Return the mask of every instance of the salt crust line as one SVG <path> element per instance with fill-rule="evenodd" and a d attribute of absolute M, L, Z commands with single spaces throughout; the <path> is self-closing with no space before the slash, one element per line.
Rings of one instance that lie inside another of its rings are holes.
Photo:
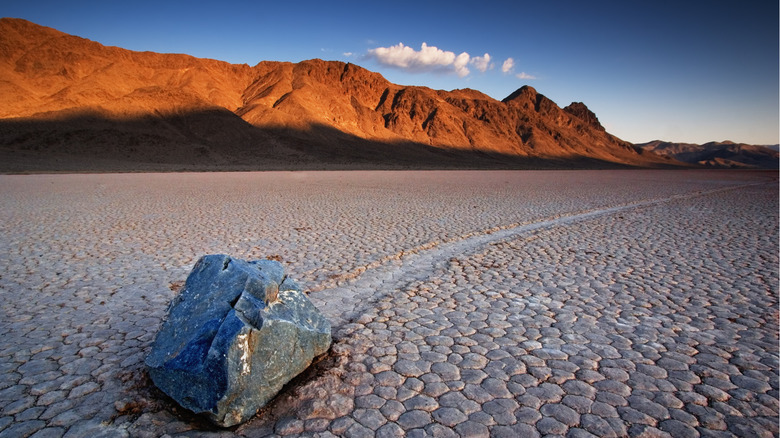
<path fill-rule="evenodd" d="M 554 216 L 540 221 L 511 224 L 465 234 L 443 242 L 435 241 L 394 254 L 348 272 L 319 287 L 310 289 L 309 298 L 323 313 L 330 320 L 335 332 L 340 327 L 359 318 L 363 309 L 369 308 L 376 301 L 414 281 L 427 279 L 438 263 L 442 263 L 453 256 L 471 253 L 488 244 L 516 237 L 522 234 L 571 224 L 628 210 L 663 204 L 679 200 L 687 199 L 767 184 L 766 182 L 758 182 L 652 199 L 574 213 Z"/>

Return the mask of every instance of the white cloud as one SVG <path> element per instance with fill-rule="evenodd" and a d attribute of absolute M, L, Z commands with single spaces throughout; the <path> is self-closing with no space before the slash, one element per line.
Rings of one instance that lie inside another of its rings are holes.
<path fill-rule="evenodd" d="M 350 57 L 354 54 L 351 52 L 345 52 L 344 51 L 343 56 L 348 57 Z"/>
<path fill-rule="evenodd" d="M 455 61 L 453 62 L 453 66 L 457 75 L 461 77 L 467 76 L 470 72 L 466 66 L 468 65 L 470 57 L 468 53 L 464 52 L 455 58 Z"/>
<path fill-rule="evenodd" d="M 433 46 L 429 46 L 424 42 L 419 51 L 400 43 L 390 47 L 380 47 L 368 50 L 368 56 L 375 59 L 382 64 L 414 72 L 437 71 L 452 71 L 462 78 L 471 73 L 467 67 L 471 58 L 469 54 L 465 52 L 458 55 L 450 51 L 445 51 Z M 485 57 L 477 57 L 481 59 Z"/>
<path fill-rule="evenodd" d="M 514 68 L 514 61 L 512 57 L 506 59 L 503 63 L 501 68 L 502 72 L 506 74 L 511 72 Z"/>
<path fill-rule="evenodd" d="M 486 71 L 493 68 L 495 66 L 491 62 L 491 58 L 489 54 L 485 52 L 484 56 L 477 56 L 471 59 L 471 64 L 473 64 L 477 70 L 484 73 Z"/>
<path fill-rule="evenodd" d="M 533 80 L 538 79 L 534 76 L 523 72 L 520 73 L 515 76 L 519 79 L 529 80 Z"/>

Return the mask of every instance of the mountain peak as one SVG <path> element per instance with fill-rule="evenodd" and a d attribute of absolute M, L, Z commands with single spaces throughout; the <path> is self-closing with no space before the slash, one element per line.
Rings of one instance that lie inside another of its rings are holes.
<path fill-rule="evenodd" d="M 528 85 L 525 85 L 519 88 L 501 101 L 507 103 L 511 101 L 523 98 L 533 101 L 536 101 L 538 93 L 534 88 Z"/>
<path fill-rule="evenodd" d="M 577 117 L 582 120 L 586 123 L 594 128 L 599 130 L 604 131 L 604 127 L 600 123 L 596 116 L 584 103 L 580 102 L 574 102 L 569 105 L 562 110 Z"/>

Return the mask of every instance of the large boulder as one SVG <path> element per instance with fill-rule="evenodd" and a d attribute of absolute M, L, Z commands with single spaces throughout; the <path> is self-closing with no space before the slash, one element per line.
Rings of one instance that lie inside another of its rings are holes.
<path fill-rule="evenodd" d="M 244 261 L 224 255 L 206 255 L 198 261 L 189 275 L 183 289 L 170 305 L 167 317 L 158 333 L 146 361 L 152 381 L 164 392 L 190 411 L 205 414 L 212 422 L 225 427 L 238 424 L 250 418 L 279 392 L 284 384 L 307 368 L 315 357 L 328 351 L 331 340 L 331 324 L 313 305 L 293 280 L 286 276 L 280 263 L 268 260 Z"/>

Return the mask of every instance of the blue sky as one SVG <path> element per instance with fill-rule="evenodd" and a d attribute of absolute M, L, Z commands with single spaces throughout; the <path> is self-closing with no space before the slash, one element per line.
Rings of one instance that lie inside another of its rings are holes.
<path fill-rule="evenodd" d="M 296 61 L 313 58 L 348 61 L 382 74 L 391 82 L 442 89 L 474 88 L 500 100 L 524 85 L 531 85 L 561 106 L 580 100 L 595 112 L 608 131 L 626 140 L 639 143 L 656 139 L 702 143 L 718 139 L 758 144 L 779 143 L 778 77 L 780 59 L 777 0 L 709 1 L 576 1 L 562 0 L 542 2 L 506 1 L 396 1 L 390 2 L 256 1 L 129 1 L 9 1 L 0 6 L 0 15 L 22 18 L 105 44 L 134 50 L 179 53 L 253 65 L 263 60 Z M 511 69 L 502 69 L 509 57 L 514 61 Z"/>

